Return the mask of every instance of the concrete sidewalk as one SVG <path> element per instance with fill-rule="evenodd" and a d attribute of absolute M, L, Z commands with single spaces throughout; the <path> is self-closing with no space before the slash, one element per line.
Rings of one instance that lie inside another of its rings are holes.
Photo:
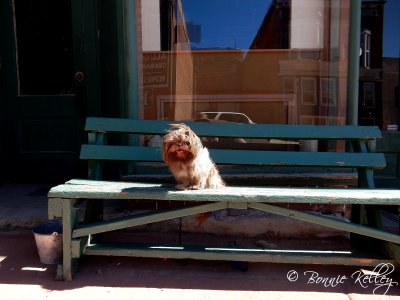
<path fill-rule="evenodd" d="M 111 257 L 86 257 L 82 260 L 79 272 L 72 282 L 54 281 L 56 266 L 40 264 L 32 232 L 28 230 L 14 230 L 12 231 L 0 231 L 0 299 L 79 299 L 90 298 L 98 300 L 103 299 L 196 299 L 333 299 L 400 299 L 400 286 L 378 285 L 384 280 L 381 276 L 367 282 L 365 277 L 361 280 L 359 267 L 345 267 L 251 263 L 247 272 L 241 272 L 229 262 L 186 261 Z M 387 274 L 387 280 L 400 281 L 399 273 L 396 269 L 394 273 Z M 328 278 L 325 283 L 321 282 L 324 278 Z"/>
<path fill-rule="evenodd" d="M 49 185 L 25 184 L 6 184 L 0 187 L 0 230 L 21 229 L 21 228 L 30 229 L 36 225 L 46 220 L 47 220 L 47 193 L 51 186 Z"/>
<path fill-rule="evenodd" d="M 400 282 L 400 267 L 393 269 L 387 269 L 386 278 L 382 274 L 385 269 L 379 271 L 381 276 L 361 277 L 360 267 L 352 267 L 251 263 L 247 272 L 241 272 L 231 263 L 187 260 L 183 261 L 173 260 L 110 257 L 83 257 L 79 272 L 72 282 L 55 281 L 56 265 L 45 265 L 40 262 L 31 228 L 35 225 L 47 219 L 47 203 L 46 194 L 49 187 L 33 185 L 7 185 L 0 187 L 0 300 L 17 299 L 70 299 L 92 298 L 97 300 L 106 299 L 217 299 L 336 299 L 400 299 L 400 286 L 394 282 Z M 385 285 L 391 281 L 393 286 Z M 370 271 L 374 268 L 363 268 Z"/>

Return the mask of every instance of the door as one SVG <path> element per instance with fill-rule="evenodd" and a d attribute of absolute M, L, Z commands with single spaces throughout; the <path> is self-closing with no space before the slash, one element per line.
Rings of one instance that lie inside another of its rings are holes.
<path fill-rule="evenodd" d="M 2 86 L 7 114 L 8 168 L 11 179 L 16 181 L 49 183 L 60 182 L 78 176 L 83 176 L 86 168 L 79 161 L 79 149 L 85 138 L 83 131 L 84 119 L 89 112 L 87 107 L 94 107 L 88 103 L 89 91 L 95 94 L 94 89 L 89 88 L 98 78 L 92 75 L 89 82 L 87 72 L 87 56 L 96 57 L 95 47 L 88 47 L 89 42 L 88 22 L 95 22 L 93 18 L 83 18 L 87 10 L 94 9 L 93 1 L 63 0 L 1 0 L 2 27 L 6 33 L 1 54 L 2 60 Z M 90 99 L 96 99 L 94 94 Z M 93 52 L 89 53 L 90 48 Z"/>
<path fill-rule="evenodd" d="M 382 95 L 381 80 L 378 79 L 374 81 L 360 81 L 359 92 L 360 97 L 359 106 L 359 125 L 373 126 L 374 125 L 379 126 L 382 130 L 382 103 L 380 95 Z"/>

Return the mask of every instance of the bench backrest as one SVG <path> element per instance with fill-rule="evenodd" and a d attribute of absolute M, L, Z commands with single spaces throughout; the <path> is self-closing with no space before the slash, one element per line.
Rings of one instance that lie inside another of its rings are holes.
<path fill-rule="evenodd" d="M 278 166 L 357 168 L 361 186 L 373 187 L 372 169 L 385 168 L 385 159 L 383 153 L 375 153 L 376 138 L 381 138 L 381 133 L 377 126 L 323 126 L 301 125 L 252 124 L 226 123 L 184 122 L 195 131 L 198 136 L 205 137 L 255 139 L 274 139 L 284 141 L 313 140 L 334 141 L 347 141 L 352 146 L 349 152 L 311 152 L 289 151 L 272 151 L 244 149 L 239 150 L 227 149 L 209 149 L 212 159 L 219 164 Z M 161 148 L 155 147 L 116 145 L 107 145 L 107 135 L 114 134 L 164 135 L 170 127 L 170 123 L 180 123 L 171 121 L 138 120 L 105 118 L 87 118 L 85 129 L 89 134 L 89 144 L 82 146 L 80 158 L 98 162 L 110 160 L 156 162 L 161 162 Z"/>

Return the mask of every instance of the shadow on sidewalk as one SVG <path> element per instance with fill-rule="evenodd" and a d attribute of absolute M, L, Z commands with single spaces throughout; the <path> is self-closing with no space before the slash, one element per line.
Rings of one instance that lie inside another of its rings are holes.
<path fill-rule="evenodd" d="M 44 265 L 40 263 L 33 235 L 29 230 L 22 231 L 0 231 L 0 284 L 21 285 L 38 285 L 47 290 L 69 290 L 89 286 L 112 287 L 125 287 L 171 289 L 192 289 L 246 291 L 308 291 L 331 293 L 342 293 L 346 294 L 355 293 L 369 295 L 375 294 L 400 295 L 400 286 L 387 286 L 391 279 L 393 284 L 399 281 L 399 268 L 383 276 L 384 269 L 380 270 L 381 276 L 376 277 L 359 277 L 361 267 L 346 267 L 330 266 L 251 263 L 247 272 L 240 271 L 234 264 L 227 262 L 198 261 L 190 260 L 184 261 L 174 260 L 108 257 L 84 257 L 81 261 L 81 267 L 77 275 L 72 282 L 60 282 L 54 280 L 56 269 L 56 265 Z M 364 269 L 373 271 L 373 267 Z"/>

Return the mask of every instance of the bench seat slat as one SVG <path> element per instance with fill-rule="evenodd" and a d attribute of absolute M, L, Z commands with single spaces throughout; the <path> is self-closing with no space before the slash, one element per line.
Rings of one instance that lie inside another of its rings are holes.
<path fill-rule="evenodd" d="M 215 137 L 226 137 L 235 138 L 239 137 L 246 138 L 260 138 L 300 140 L 304 139 L 337 140 L 368 140 L 382 137 L 381 133 L 378 127 L 368 126 L 355 126 L 347 125 L 327 126 L 305 125 L 255 124 L 190 122 L 184 122 L 188 125 L 200 136 Z M 171 123 L 180 123 L 176 121 L 133 120 L 125 119 L 101 118 L 88 118 L 86 123 L 85 130 L 87 131 L 111 133 L 127 133 L 164 135 L 169 128 Z"/>
<path fill-rule="evenodd" d="M 382 189 L 358 189 L 314 188 L 291 188 L 263 187 L 247 187 L 229 186 L 221 189 L 185 190 L 176 190 L 173 185 L 152 183 L 119 182 L 81 180 L 74 180 L 62 185 L 56 186 L 50 190 L 48 196 L 52 198 L 95 199 L 125 199 L 148 200 L 183 201 L 196 201 L 200 202 L 209 201 L 223 201 L 244 203 L 251 202 L 282 203 L 308 203 L 331 204 L 364 204 L 397 205 L 400 200 L 400 195 L 396 190 Z"/>
<path fill-rule="evenodd" d="M 385 159 L 383 153 L 354 153 L 332 152 L 298 152 L 276 151 L 237 150 L 215 149 L 210 149 L 211 158 L 218 164 L 262 165 L 277 166 L 284 166 L 288 165 L 293 166 L 332 167 L 354 167 L 385 168 Z M 83 145 L 81 151 L 81 159 L 110 160 L 136 161 L 161 162 L 161 148 L 149 147 L 94 145 Z"/>

